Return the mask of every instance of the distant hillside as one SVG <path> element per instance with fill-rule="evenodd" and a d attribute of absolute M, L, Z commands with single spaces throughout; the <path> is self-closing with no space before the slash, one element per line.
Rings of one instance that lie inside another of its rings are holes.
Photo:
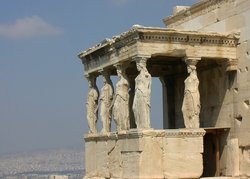
<path fill-rule="evenodd" d="M 57 149 L 27 153 L 23 153 L 8 155 L 4 155 L 0 156 L 0 178 L 7 178 L 7 176 L 14 176 L 47 175 L 54 174 L 79 175 L 84 176 L 84 153 L 83 149 L 79 149 L 71 148 L 73 149 L 66 148 L 68 149 Z"/>

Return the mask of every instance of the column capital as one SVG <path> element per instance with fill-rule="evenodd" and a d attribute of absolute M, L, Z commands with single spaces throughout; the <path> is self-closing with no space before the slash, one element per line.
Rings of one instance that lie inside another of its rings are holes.
<path fill-rule="evenodd" d="M 101 73 L 105 70 L 103 68 L 97 71 L 99 72 L 100 73 Z"/>
<path fill-rule="evenodd" d="M 101 75 L 102 73 L 102 76 L 110 76 L 110 72 L 106 69 L 103 68 L 98 71 Z"/>
<path fill-rule="evenodd" d="M 195 66 L 198 62 L 199 61 L 201 60 L 201 57 L 193 57 L 187 56 L 183 58 L 183 61 L 188 65 L 194 65 Z"/>
<path fill-rule="evenodd" d="M 226 62 L 226 71 L 236 71 L 237 69 L 238 63 L 238 59 L 228 59 Z"/>
<path fill-rule="evenodd" d="M 127 69 L 129 65 L 129 62 L 119 62 L 113 65 L 116 69 L 121 68 L 119 69 L 123 68 L 121 69 Z"/>
<path fill-rule="evenodd" d="M 86 76 L 84 77 L 88 79 L 91 78 L 96 78 L 100 75 L 96 73 L 87 73 L 83 75 Z"/>
<path fill-rule="evenodd" d="M 139 61 L 137 62 L 141 61 L 145 61 L 145 62 L 152 56 L 141 55 L 139 55 L 134 57 L 133 56 L 132 61 L 137 61 L 135 62 Z"/>

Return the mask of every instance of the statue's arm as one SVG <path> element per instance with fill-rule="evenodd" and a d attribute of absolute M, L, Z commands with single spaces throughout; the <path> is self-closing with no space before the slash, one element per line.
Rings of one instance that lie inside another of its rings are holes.
<path fill-rule="evenodd" d="M 148 81 L 147 90 L 147 102 L 149 106 L 151 106 L 150 102 L 151 92 L 151 78 L 147 79 L 150 81 Z"/>
<path fill-rule="evenodd" d="M 117 95 L 115 94 L 111 103 L 110 107 L 109 108 L 109 112 L 111 110 L 115 102 Z"/>

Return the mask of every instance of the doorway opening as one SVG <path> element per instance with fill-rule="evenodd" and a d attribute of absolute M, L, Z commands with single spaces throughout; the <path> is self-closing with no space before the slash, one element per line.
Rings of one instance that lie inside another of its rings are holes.
<path fill-rule="evenodd" d="M 204 143 L 203 162 L 203 173 L 202 177 L 211 177 L 220 176 L 222 175 L 220 166 L 221 156 L 224 150 L 224 148 L 226 145 L 226 141 L 228 134 L 229 128 L 204 128 L 206 131 L 206 133 L 204 137 Z"/>

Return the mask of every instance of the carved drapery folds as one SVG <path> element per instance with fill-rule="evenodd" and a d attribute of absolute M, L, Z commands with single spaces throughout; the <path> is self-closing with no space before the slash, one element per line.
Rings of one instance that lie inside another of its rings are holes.
<path fill-rule="evenodd" d="M 188 128 L 199 128 L 199 121 L 200 107 L 201 109 L 200 102 L 199 83 L 199 78 L 198 80 L 196 69 L 196 65 L 199 59 L 197 58 L 186 58 L 185 61 L 187 65 L 188 77 L 185 79 L 184 84 L 185 82 L 184 96 L 183 101 L 182 110 L 184 121 L 185 127 Z"/>
<path fill-rule="evenodd" d="M 133 118 L 135 122 L 137 129 L 150 129 L 150 112 L 151 106 L 150 102 L 151 92 L 151 76 L 147 69 L 147 58 L 143 57 L 136 57 L 134 59 L 136 63 L 136 67 L 139 73 L 137 77 L 128 79 L 126 72 L 127 65 L 121 63 L 114 65 L 116 67 L 117 75 L 119 78 L 116 84 L 116 88 L 115 95 L 112 82 L 110 78 L 110 73 L 106 70 L 100 71 L 103 77 L 103 85 L 100 96 L 100 116 L 103 126 L 101 132 L 105 134 L 106 133 L 111 132 L 111 122 L 112 114 L 118 132 L 122 131 L 126 131 L 135 126 L 131 126 L 132 121 L 130 120 Z M 188 77 L 184 80 L 185 85 L 182 109 L 185 127 L 188 128 L 199 128 L 200 101 L 199 84 L 199 80 L 197 76 L 196 65 L 200 58 L 186 58 L 185 61 L 187 65 Z M 87 76 L 89 84 L 89 92 L 87 100 L 87 118 L 89 126 L 89 132 L 94 134 L 97 132 L 96 127 L 98 112 L 98 102 L 99 92 L 96 85 L 96 76 L 92 75 Z M 130 83 L 132 84 L 130 88 Z"/>
<path fill-rule="evenodd" d="M 93 134 L 97 133 L 96 124 L 97 124 L 98 114 L 98 103 L 99 93 L 98 89 L 96 85 L 96 76 L 90 75 L 85 77 L 87 78 L 89 85 L 89 90 L 86 105 L 87 118 L 89 129 L 89 133 Z"/>
<path fill-rule="evenodd" d="M 111 106 L 113 98 L 113 86 L 112 82 L 110 78 L 110 74 L 106 71 L 105 70 L 101 72 L 103 76 L 103 86 L 101 90 L 100 101 L 100 115 L 103 127 L 101 132 L 104 133 L 110 132 L 111 130 Z"/>
<path fill-rule="evenodd" d="M 133 110 L 136 124 L 138 129 L 146 129 L 150 128 L 150 112 L 151 104 L 150 106 L 151 86 L 151 76 L 148 71 L 146 67 L 147 58 L 141 57 L 137 57 L 136 60 L 136 65 L 138 72 L 139 70 L 139 74 L 135 79 L 135 92 L 133 104 Z"/>
<path fill-rule="evenodd" d="M 85 75 L 102 75 L 104 83 L 100 93 L 99 106 L 98 103 L 98 90 L 95 84 L 95 78 L 87 77 L 89 84 L 89 94 L 87 100 L 87 117 L 90 133 L 96 133 L 96 123 L 98 116 L 98 109 L 103 126 L 102 130 L 103 134 L 111 132 L 111 123 L 112 115 L 118 131 L 126 131 L 131 128 L 144 129 L 150 128 L 150 116 L 151 76 L 146 67 L 147 59 L 150 58 L 149 66 L 149 70 L 154 77 L 164 76 L 169 78 L 164 86 L 164 118 L 169 121 L 163 126 L 166 128 L 175 128 L 182 118 L 179 114 L 180 109 L 183 113 L 184 123 L 186 128 L 199 128 L 200 100 L 200 96 L 198 87 L 199 83 L 196 70 L 196 63 L 200 60 L 215 60 L 225 66 L 226 71 L 234 71 L 238 69 L 237 48 L 240 35 L 238 32 L 226 33 L 221 33 L 194 31 L 178 30 L 165 28 L 151 27 L 145 27 L 136 25 L 126 32 L 114 37 L 110 39 L 106 39 L 93 47 L 82 52 L 78 55 L 84 65 Z M 178 62 L 184 57 L 187 64 L 188 76 L 185 81 L 185 88 L 182 107 L 179 103 L 175 106 L 172 102 L 175 98 L 175 86 L 175 81 L 170 78 L 175 78 L 175 69 L 180 71 L 180 75 L 185 74 L 181 63 Z M 115 96 L 114 91 L 110 76 L 117 73 L 119 77 L 116 87 Z M 206 63 L 201 63 L 201 67 L 206 66 Z M 133 63 L 136 62 L 137 72 Z M 127 70 L 124 64 L 129 64 Z M 173 68 L 169 66 L 173 63 Z"/>
<path fill-rule="evenodd" d="M 129 92 L 128 94 L 129 88 L 129 82 L 126 73 L 126 65 L 120 64 L 118 64 L 117 66 L 116 64 L 117 74 L 119 78 L 119 79 L 116 85 L 116 92 L 114 97 L 113 108 L 113 117 L 116 124 L 117 130 L 118 132 L 124 130 L 129 130 L 130 126 L 129 115 Z"/>
<path fill-rule="evenodd" d="M 126 131 L 131 128 L 146 129 L 150 129 L 150 111 L 151 107 L 150 103 L 151 91 L 151 76 L 148 71 L 146 67 L 147 63 L 147 58 L 141 57 L 137 57 L 134 59 L 136 62 L 136 67 L 139 73 L 137 77 L 132 77 L 128 78 L 126 73 L 126 69 L 128 65 L 121 63 L 114 65 L 116 67 L 117 75 L 119 78 L 116 84 L 116 90 L 114 95 L 114 90 L 109 71 L 107 69 L 98 72 L 103 76 L 103 86 L 100 93 L 99 106 L 98 103 L 99 92 L 96 83 L 96 75 L 90 75 L 86 76 L 89 83 L 89 91 L 87 101 L 87 118 L 89 126 L 89 133 L 92 134 L 98 133 L 96 127 L 98 116 L 98 105 L 100 108 L 100 116 L 102 124 L 102 128 L 101 133 L 105 134 L 106 133 L 111 132 L 111 122 L 112 114 L 118 132 L 122 131 Z M 130 88 L 130 82 L 132 85 Z"/>

